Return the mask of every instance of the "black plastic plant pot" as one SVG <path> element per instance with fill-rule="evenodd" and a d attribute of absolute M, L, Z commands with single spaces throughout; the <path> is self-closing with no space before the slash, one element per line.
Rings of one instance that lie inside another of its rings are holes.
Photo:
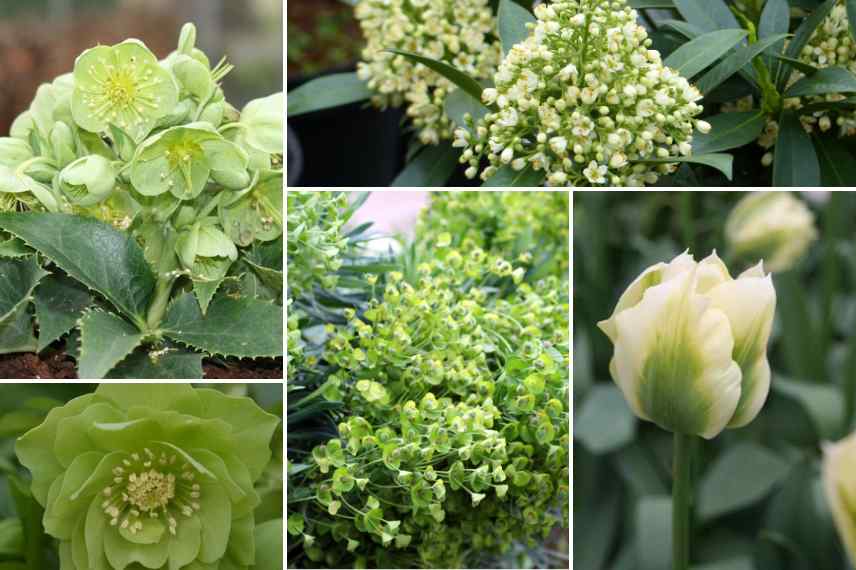
<path fill-rule="evenodd" d="M 405 143 L 401 128 L 403 113 L 395 108 L 380 112 L 364 101 L 287 119 L 289 128 L 294 130 L 302 149 L 303 159 L 302 171 L 294 185 L 306 187 L 359 186 L 389 186 L 404 165 Z M 315 76 L 288 80 L 288 92 L 315 78 Z"/>

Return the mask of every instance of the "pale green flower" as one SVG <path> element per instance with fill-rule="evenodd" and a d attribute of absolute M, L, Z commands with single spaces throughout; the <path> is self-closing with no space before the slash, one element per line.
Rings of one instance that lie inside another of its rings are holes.
<path fill-rule="evenodd" d="M 838 443 L 826 445 L 824 449 L 823 477 L 827 499 L 843 544 L 852 564 L 856 564 L 856 432 Z"/>

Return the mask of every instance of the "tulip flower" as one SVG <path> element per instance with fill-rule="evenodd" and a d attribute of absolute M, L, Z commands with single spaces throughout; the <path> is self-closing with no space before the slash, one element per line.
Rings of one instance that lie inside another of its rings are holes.
<path fill-rule="evenodd" d="M 811 243 L 817 239 L 814 216 L 810 209 L 793 195 L 786 192 L 756 192 L 748 195 L 739 202 L 729 215 L 725 228 L 726 239 L 734 255 L 743 258 L 764 259 L 766 268 L 774 273 L 789 270 L 805 253 Z"/>
<path fill-rule="evenodd" d="M 856 565 L 856 432 L 847 438 L 835 444 L 827 445 L 824 450 L 823 476 L 826 494 L 841 539 L 850 558 L 851 564 Z"/>
<path fill-rule="evenodd" d="M 645 270 L 621 296 L 611 317 L 597 324 L 615 345 L 609 371 L 636 415 L 675 433 L 673 501 L 673 569 L 689 569 L 689 556 L 692 437 L 696 435 L 711 439 L 727 427 L 742 427 L 756 418 L 770 390 L 770 371 L 766 351 L 775 310 L 776 296 L 770 275 L 765 275 L 761 262 L 733 279 L 724 263 L 714 253 L 699 263 L 686 252 L 667 263 L 659 263 Z"/>

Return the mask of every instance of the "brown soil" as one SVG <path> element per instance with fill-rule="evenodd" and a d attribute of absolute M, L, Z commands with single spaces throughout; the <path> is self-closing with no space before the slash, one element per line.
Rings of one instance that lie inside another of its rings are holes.
<path fill-rule="evenodd" d="M 77 379 L 74 360 L 60 350 L 49 347 L 42 355 L 31 353 L 21 353 L 0 355 L 0 379 Z M 241 360 L 233 359 L 225 361 L 203 361 L 204 379 L 238 379 L 242 380 L 263 379 L 284 379 L 282 358 L 276 359 Z"/>
<path fill-rule="evenodd" d="M 312 75 L 332 69 L 345 67 L 359 59 L 360 53 L 364 43 L 359 25 L 353 15 L 353 8 L 338 0 L 288 0 L 288 76 Z"/>

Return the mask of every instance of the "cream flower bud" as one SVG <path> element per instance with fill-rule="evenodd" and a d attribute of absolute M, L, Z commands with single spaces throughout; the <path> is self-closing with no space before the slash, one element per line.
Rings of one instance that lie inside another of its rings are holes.
<path fill-rule="evenodd" d="M 852 564 L 856 564 L 856 432 L 847 438 L 835 444 L 829 444 L 824 447 L 823 478 L 826 496 L 838 531 Z"/>
<path fill-rule="evenodd" d="M 667 263 L 660 263 L 645 270 L 622 295 L 611 317 L 597 324 L 615 345 L 609 371 L 635 413 L 667 430 L 711 439 L 727 427 L 742 427 L 755 418 L 766 400 L 770 386 L 770 370 L 766 355 L 775 310 L 776 296 L 771 277 L 764 274 L 761 263 L 733 279 L 722 261 L 714 254 L 699 262 L 686 252 Z"/>
<path fill-rule="evenodd" d="M 703 134 L 706 134 L 710 132 L 712 127 L 711 124 L 706 121 L 702 120 L 698 120 L 696 123 L 696 127 L 699 132 Z"/>
<path fill-rule="evenodd" d="M 802 257 L 812 242 L 817 239 L 814 216 L 810 209 L 793 195 L 786 192 L 757 192 L 743 198 L 729 215 L 725 227 L 726 239 L 734 254 L 741 257 L 752 259 L 765 259 L 765 265 L 770 271 L 779 272 L 788 270 Z"/>

